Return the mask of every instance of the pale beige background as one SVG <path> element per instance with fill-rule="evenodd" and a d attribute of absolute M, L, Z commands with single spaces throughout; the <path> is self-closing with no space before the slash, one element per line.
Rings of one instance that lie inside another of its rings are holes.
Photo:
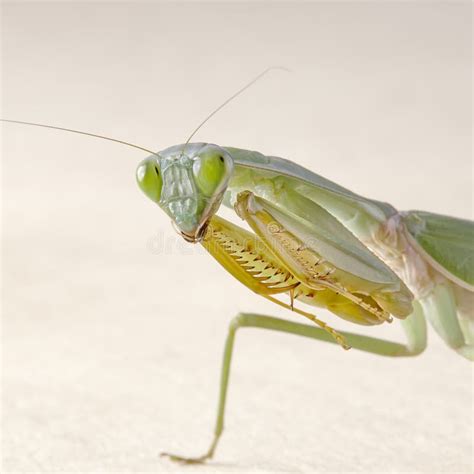
<path fill-rule="evenodd" d="M 469 472 L 472 468 L 472 373 L 470 364 L 451 351 L 431 332 L 427 353 L 413 360 L 390 360 L 281 334 L 249 330 L 239 333 L 229 399 L 227 429 L 214 462 L 205 467 L 183 469 L 157 457 L 162 449 L 197 455 L 207 447 L 214 419 L 220 356 L 228 323 L 236 312 L 252 310 L 294 318 L 248 292 L 196 247 L 185 245 L 176 237 L 167 218 L 136 189 L 134 167 L 144 154 L 115 144 L 52 131 L 4 125 L 3 168 L 3 470 L 10 472 L 451 472 Z M 472 212 L 471 111 L 471 3 L 363 3 L 305 4 L 3 4 L 3 117 L 50 123 L 107 134 L 158 149 L 181 142 L 210 110 L 268 65 L 282 65 L 294 70 L 291 74 L 275 72 L 225 109 L 200 132 L 196 139 L 253 149 L 290 158 L 355 191 L 393 204 L 402 209 L 418 208 L 470 218 Z M 395 325 L 364 331 L 400 341 L 400 328 Z M 321 310 L 320 315 L 341 329 L 350 326 Z"/>

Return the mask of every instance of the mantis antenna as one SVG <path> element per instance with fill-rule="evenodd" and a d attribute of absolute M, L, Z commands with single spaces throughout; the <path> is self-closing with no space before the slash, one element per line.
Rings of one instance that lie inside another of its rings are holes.
<path fill-rule="evenodd" d="M 40 127 L 69 132 L 84 135 L 102 139 L 118 143 L 153 154 L 154 155 L 159 156 L 157 153 L 141 146 L 134 144 L 125 141 L 104 136 L 87 132 L 61 127 L 43 124 L 30 122 L 21 121 L 4 119 L 0 119 L 0 122 L 14 123 L 19 124 Z"/>
<path fill-rule="evenodd" d="M 0 119 L 0 122 L 13 123 L 24 125 L 33 126 L 69 132 L 97 138 L 121 144 L 150 153 L 159 157 L 158 153 L 157 153 L 141 146 L 132 143 L 117 139 L 101 135 L 83 131 L 61 127 L 38 123 L 5 119 Z M 218 107 L 209 114 L 196 128 L 187 139 L 183 147 L 182 154 L 183 155 L 186 148 L 192 138 L 206 122 L 230 102 L 242 93 L 270 71 L 273 70 L 281 70 L 289 72 L 288 69 L 281 67 L 270 67 L 265 70 L 231 96 Z"/>
<path fill-rule="evenodd" d="M 184 155 L 185 150 L 190 141 L 205 123 L 206 123 L 218 112 L 234 99 L 254 84 L 265 75 L 269 72 L 273 70 L 280 70 L 290 72 L 290 70 L 286 68 L 277 66 L 273 66 L 266 69 L 245 85 L 236 92 L 210 113 L 193 131 L 184 144 L 183 149 L 181 155 Z"/>

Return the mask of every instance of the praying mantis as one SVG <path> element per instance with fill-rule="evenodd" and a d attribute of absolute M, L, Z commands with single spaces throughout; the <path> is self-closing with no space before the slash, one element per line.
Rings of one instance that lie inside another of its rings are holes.
<path fill-rule="evenodd" d="M 177 232 L 189 243 L 201 245 L 230 274 L 258 295 L 309 320 L 308 324 L 251 313 L 240 313 L 231 321 L 223 356 L 217 416 L 212 444 L 202 456 L 192 458 L 163 453 L 168 458 L 181 463 L 203 463 L 213 457 L 224 428 L 224 418 L 235 335 L 239 328 L 252 327 L 288 333 L 388 357 L 407 357 L 421 354 L 427 345 L 426 318 L 446 344 L 467 360 L 474 360 L 474 222 L 423 211 L 400 212 L 389 204 L 362 197 L 289 160 L 242 149 L 206 143 L 190 143 L 191 139 L 203 124 L 226 104 L 265 74 L 267 70 L 241 89 L 205 119 L 184 143 L 157 152 L 123 141 L 91 133 L 36 123 L 1 120 L 79 133 L 121 143 L 151 153 L 137 166 L 136 179 L 141 190 L 169 216 Z M 372 326 L 399 319 L 407 338 L 406 345 L 363 335 L 335 330 L 317 317 L 312 310 L 321 307 L 354 324 Z M 218 215 L 221 205 L 233 209 L 249 230 L 224 219 Z"/>

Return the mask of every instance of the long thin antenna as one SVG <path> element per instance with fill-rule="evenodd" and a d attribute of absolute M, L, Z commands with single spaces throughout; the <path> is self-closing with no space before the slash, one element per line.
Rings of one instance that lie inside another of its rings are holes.
<path fill-rule="evenodd" d="M 30 122 L 18 121 L 16 120 L 0 119 L 0 122 L 14 123 L 19 124 L 40 127 L 69 132 L 89 136 L 106 140 L 118 143 L 141 150 L 154 155 L 159 156 L 157 153 L 146 148 L 124 141 L 92 133 L 77 130 L 61 127 L 43 124 Z"/>
<path fill-rule="evenodd" d="M 265 75 L 269 72 L 273 70 L 282 70 L 290 73 L 290 70 L 286 68 L 276 66 L 278 67 L 270 67 L 266 69 L 248 83 L 241 88 L 208 115 L 194 130 L 188 138 L 185 143 L 183 147 L 182 154 L 183 155 L 186 148 L 190 141 L 203 125 L 230 102 L 254 84 Z"/>

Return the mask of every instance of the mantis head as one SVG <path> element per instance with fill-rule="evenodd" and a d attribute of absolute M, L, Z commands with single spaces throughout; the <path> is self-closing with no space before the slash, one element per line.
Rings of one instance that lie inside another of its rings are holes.
<path fill-rule="evenodd" d="M 169 148 L 142 161 L 137 167 L 136 176 L 139 187 L 150 199 L 160 206 L 171 219 L 178 231 L 186 241 L 195 243 L 200 241 L 204 236 L 208 223 L 219 207 L 233 170 L 233 160 L 227 151 L 217 145 L 198 143 L 193 143 L 185 146 L 181 145 Z"/>
<path fill-rule="evenodd" d="M 233 160 L 226 150 L 216 145 L 199 143 L 189 143 L 192 138 L 209 119 L 270 71 L 274 69 L 285 69 L 278 67 L 269 67 L 226 100 L 209 114 L 194 130 L 184 144 L 169 148 L 142 161 L 137 168 L 136 176 L 139 186 L 146 195 L 157 204 L 170 216 L 175 227 L 186 241 L 195 243 L 202 240 L 210 220 L 220 205 L 233 170 Z"/>

